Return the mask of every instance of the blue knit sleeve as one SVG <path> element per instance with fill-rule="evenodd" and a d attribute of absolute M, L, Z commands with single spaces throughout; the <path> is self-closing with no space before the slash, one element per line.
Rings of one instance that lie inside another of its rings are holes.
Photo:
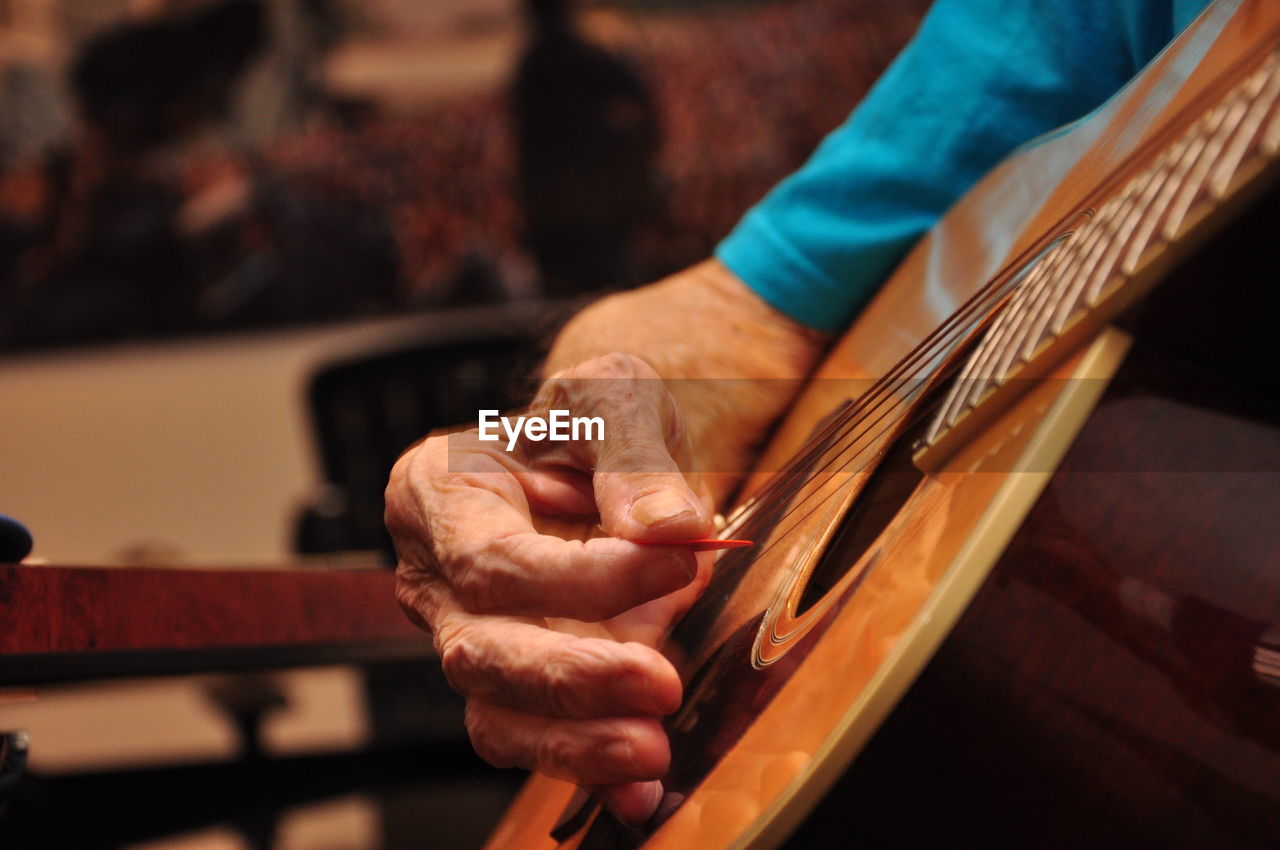
<path fill-rule="evenodd" d="M 1015 147 L 1095 109 L 1120 87 L 1172 38 L 1175 23 L 1174 0 L 1114 0 L 1104 3 L 1043 0 L 937 0 L 917 34 L 851 116 L 821 144 L 808 163 L 753 208 L 716 250 L 720 260 L 772 305 L 801 322 L 830 332 L 847 325 L 908 250 L 973 183 Z M 1188 17 L 1208 0 L 1181 0 L 1177 17 Z"/>

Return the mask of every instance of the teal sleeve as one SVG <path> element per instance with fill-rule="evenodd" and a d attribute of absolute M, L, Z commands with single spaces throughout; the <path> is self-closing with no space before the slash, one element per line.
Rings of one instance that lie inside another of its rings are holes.
<path fill-rule="evenodd" d="M 847 325 L 914 243 L 937 221 L 944 211 L 997 162 L 1017 146 L 1094 110 L 1138 71 L 1207 0 L 1113 0 L 1081 3 L 1076 0 L 937 0 L 916 35 L 850 117 L 822 143 L 806 165 L 782 183 L 746 215 L 715 252 L 727 267 L 776 308 L 805 324 L 830 332 Z"/>

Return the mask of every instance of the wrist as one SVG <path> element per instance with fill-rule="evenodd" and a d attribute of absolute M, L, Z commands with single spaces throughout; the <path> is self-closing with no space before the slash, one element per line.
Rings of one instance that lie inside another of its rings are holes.
<path fill-rule="evenodd" d="M 649 286 L 607 297 L 587 308 L 569 323 L 554 344 L 543 373 L 549 375 L 606 353 L 623 352 L 643 358 L 664 380 L 679 405 L 699 469 L 718 473 L 712 489 L 722 498 L 746 469 L 761 440 L 794 397 L 827 346 L 829 339 L 777 312 L 718 261 L 710 260 Z"/>

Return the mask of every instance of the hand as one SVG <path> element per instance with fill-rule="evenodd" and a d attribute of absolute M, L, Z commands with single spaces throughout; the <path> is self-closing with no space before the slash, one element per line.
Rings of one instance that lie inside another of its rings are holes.
<path fill-rule="evenodd" d="M 708 580 L 712 554 L 695 555 L 682 547 L 639 544 L 708 536 L 712 529 L 710 505 L 685 480 L 691 453 L 679 410 L 657 374 L 640 358 L 615 353 L 563 371 L 545 384 L 529 411 L 542 414 L 553 408 L 605 419 L 604 439 L 566 443 L 522 441 L 508 454 L 504 442 L 481 442 L 477 430 L 429 438 L 399 459 L 386 492 L 387 522 L 398 552 L 397 597 L 411 619 L 432 632 L 447 679 L 467 700 L 467 729 L 477 753 L 496 766 L 518 766 L 599 788 L 606 804 L 622 819 L 640 823 L 656 809 L 670 753 L 659 719 L 680 707 L 683 686 L 673 665 L 654 648 Z M 597 527 L 608 536 L 587 537 Z"/>

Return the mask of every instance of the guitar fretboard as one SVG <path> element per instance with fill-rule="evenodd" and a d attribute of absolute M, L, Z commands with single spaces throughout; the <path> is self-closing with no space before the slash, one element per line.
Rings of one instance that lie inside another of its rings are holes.
<path fill-rule="evenodd" d="M 1152 161 L 1095 210 L 1084 225 L 1060 238 L 1035 261 L 962 370 L 924 438 L 924 454 L 951 436 L 961 423 L 1022 374 L 1051 347 L 1080 324 L 1110 317 L 1107 306 L 1123 301 L 1115 297 L 1196 226 L 1273 161 L 1280 152 L 1280 54 L 1274 53 L 1171 143 L 1158 152 Z"/>

